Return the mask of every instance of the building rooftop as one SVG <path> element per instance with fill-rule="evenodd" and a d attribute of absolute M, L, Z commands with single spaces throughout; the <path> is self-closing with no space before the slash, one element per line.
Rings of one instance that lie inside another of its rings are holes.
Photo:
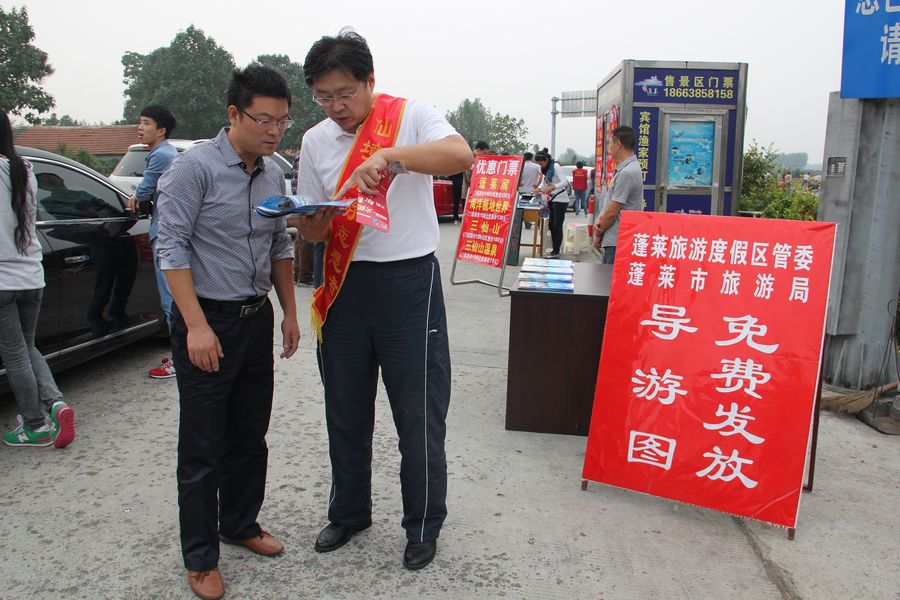
<path fill-rule="evenodd" d="M 130 145 L 138 142 L 137 133 L 137 125 L 116 125 L 112 126 L 62 127 L 35 127 L 21 128 L 14 133 L 16 144 L 29 147 L 39 148 L 55 152 L 61 143 L 73 151 L 82 148 L 98 156 L 124 155 Z"/>

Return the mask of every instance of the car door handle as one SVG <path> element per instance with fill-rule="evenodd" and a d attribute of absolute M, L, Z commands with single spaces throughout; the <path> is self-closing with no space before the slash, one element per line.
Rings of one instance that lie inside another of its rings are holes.
<path fill-rule="evenodd" d="M 63 258 L 66 264 L 79 264 L 88 262 L 91 258 L 87 255 L 80 255 L 78 256 L 72 256 Z"/>

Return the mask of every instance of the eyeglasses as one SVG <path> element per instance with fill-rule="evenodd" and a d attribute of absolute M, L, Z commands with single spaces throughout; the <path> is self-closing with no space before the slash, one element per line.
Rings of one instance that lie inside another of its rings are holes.
<path fill-rule="evenodd" d="M 313 94 L 312 99 L 315 103 L 323 107 L 327 107 L 331 105 L 336 101 L 346 103 L 358 95 L 362 88 L 361 84 L 353 93 L 343 94 L 337 96 L 323 97 L 319 97 Z"/>
<path fill-rule="evenodd" d="M 294 121 L 289 118 L 281 120 L 263 119 L 259 119 L 251 115 L 242 109 L 238 111 L 247 116 L 256 123 L 256 125 L 263 129 L 268 129 L 273 123 L 282 131 L 289 129 L 293 125 Z"/>

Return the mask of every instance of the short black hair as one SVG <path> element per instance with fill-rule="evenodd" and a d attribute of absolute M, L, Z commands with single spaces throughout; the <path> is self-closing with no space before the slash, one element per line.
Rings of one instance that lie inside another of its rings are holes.
<path fill-rule="evenodd" d="M 539 161 L 545 161 L 545 160 L 549 162 L 550 158 L 549 154 L 542 151 L 539 152 L 534 155 L 534 160 Z"/>
<path fill-rule="evenodd" d="M 363 82 L 367 80 L 370 75 L 374 74 L 374 67 L 371 52 L 365 38 L 353 30 L 345 27 L 340 30 L 337 36 L 324 36 L 314 43 L 307 54 L 303 66 L 304 75 L 306 84 L 311 87 L 316 79 L 335 69 L 349 73 L 357 80 Z"/>
<path fill-rule="evenodd" d="M 524 160 L 529 161 L 527 160 L 531 160 L 534 158 L 534 154 L 531 152 L 525 152 L 523 156 Z"/>
<path fill-rule="evenodd" d="M 486 141 L 480 140 L 476 142 L 475 147 L 476 150 L 489 150 L 490 148 L 489 144 Z"/>
<path fill-rule="evenodd" d="M 236 106 L 240 110 L 247 108 L 253 103 L 254 97 L 261 96 L 275 98 L 283 98 L 287 100 L 288 107 L 290 107 L 292 96 L 285 78 L 278 72 L 268 67 L 257 65 L 251 65 L 242 70 L 234 69 L 227 93 L 227 104 Z"/>
<path fill-rule="evenodd" d="M 579 169 L 584 167 L 584 163 L 581 161 L 577 161 L 576 164 L 576 168 L 580 168 Z"/>
<path fill-rule="evenodd" d="M 139 117 L 146 117 L 152 119 L 156 124 L 156 128 L 165 128 L 165 138 L 169 139 L 176 126 L 176 120 L 173 114 L 167 107 L 160 105 L 150 105 L 143 108 L 140 113 Z"/>
<path fill-rule="evenodd" d="M 622 125 L 615 128 L 612 132 L 612 137 L 620 142 L 625 149 L 629 150 L 634 150 L 636 140 L 634 131 L 631 127 Z"/>

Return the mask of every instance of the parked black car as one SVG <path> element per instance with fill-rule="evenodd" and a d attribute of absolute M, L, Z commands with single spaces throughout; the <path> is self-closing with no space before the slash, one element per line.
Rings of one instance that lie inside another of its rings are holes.
<path fill-rule="evenodd" d="M 36 344 L 54 371 L 62 370 L 142 338 L 164 333 L 165 322 L 155 282 L 149 237 L 149 215 L 132 215 L 126 208 L 126 196 L 104 176 L 77 162 L 56 154 L 36 149 L 17 147 L 17 152 L 32 164 L 38 183 L 38 235 L 42 247 L 46 284 L 36 335 Z M 9 392 L 6 370 L 0 361 L 0 394 Z"/>

